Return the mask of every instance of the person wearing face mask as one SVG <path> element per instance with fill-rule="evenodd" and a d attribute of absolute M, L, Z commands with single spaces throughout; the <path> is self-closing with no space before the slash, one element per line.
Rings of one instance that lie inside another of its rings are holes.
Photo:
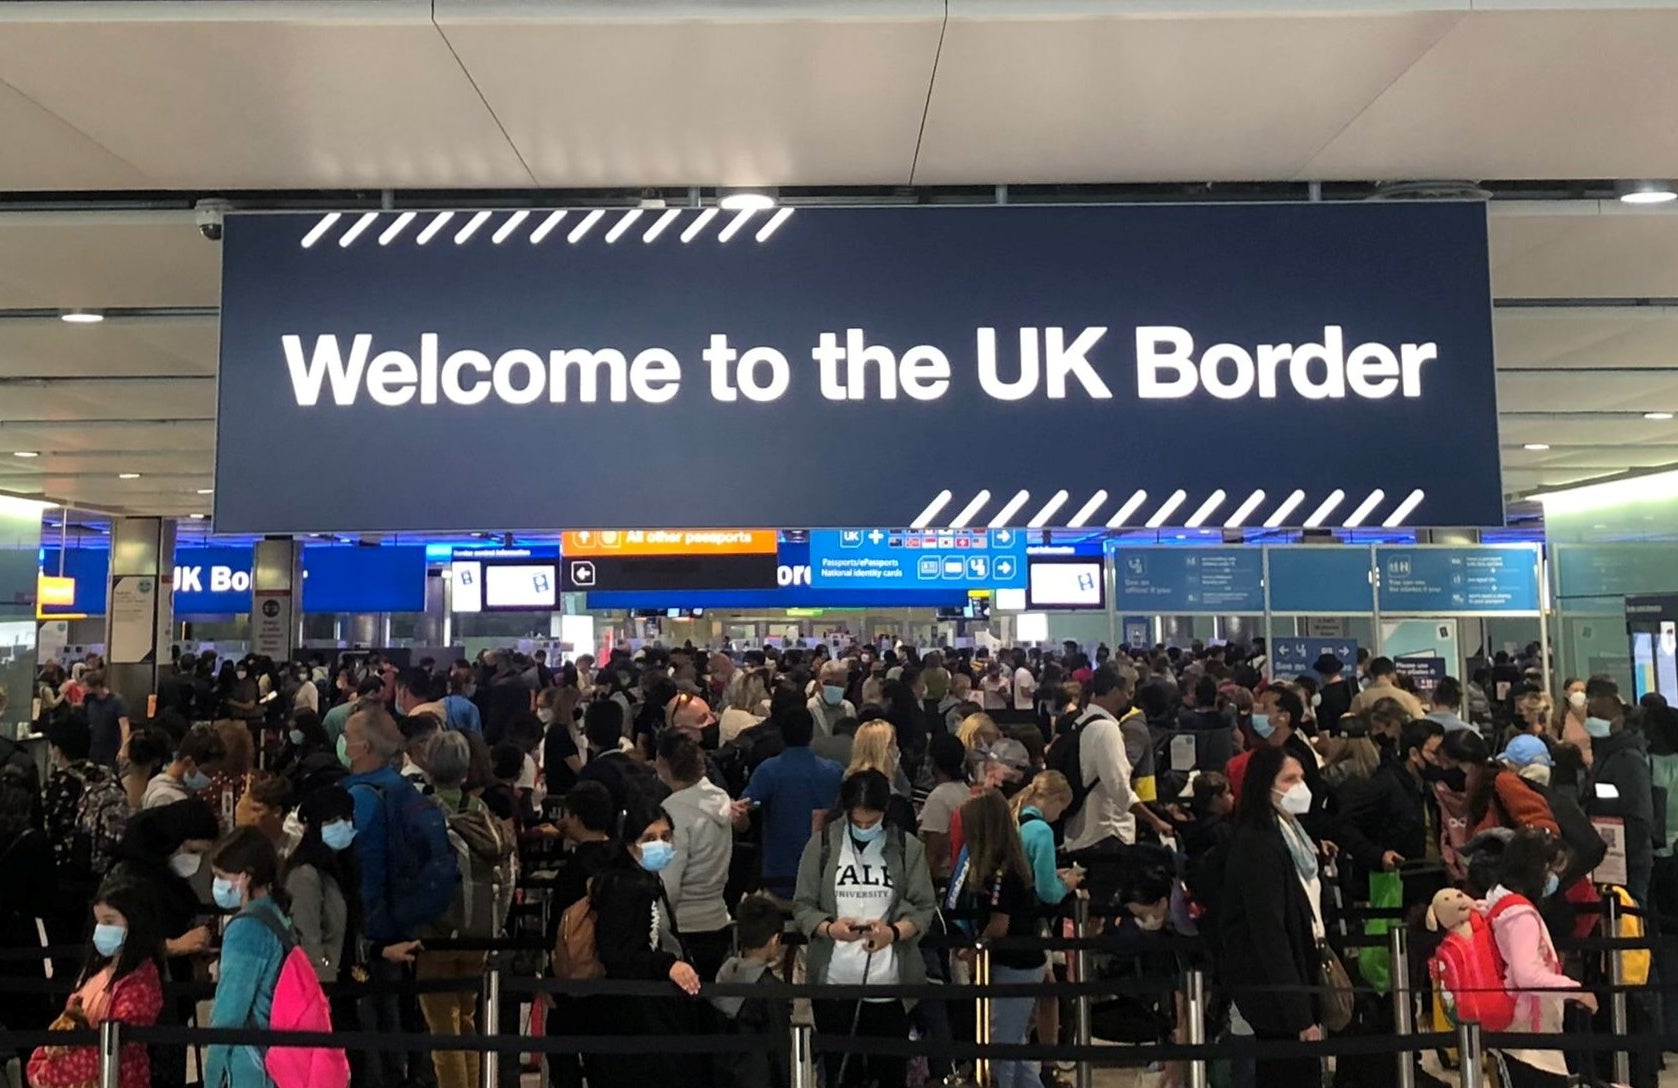
<path fill-rule="evenodd" d="M 1491 759 L 1486 743 L 1477 733 L 1465 730 L 1447 733 L 1438 751 L 1443 770 L 1436 777 L 1434 791 L 1445 820 L 1441 851 L 1448 870 L 1456 879 L 1465 879 L 1468 869 L 1462 854 L 1463 847 L 1477 835 L 1493 828 L 1518 829 L 1531 826 L 1559 836 L 1560 830 L 1546 800 L 1515 772 Z"/>
<path fill-rule="evenodd" d="M 651 1037 L 691 1032 L 697 1009 L 689 999 L 698 993 L 701 978 L 686 956 L 675 914 L 660 874 L 675 860 L 672 823 L 664 810 L 636 802 L 624 814 L 621 844 L 609 865 L 595 878 L 590 894 L 596 917 L 595 948 L 608 980 L 668 981 L 672 986 L 670 999 L 622 998 L 591 998 L 601 1026 L 611 1033 Z M 647 1088 L 651 1085 L 692 1085 L 705 1064 L 648 1049 L 636 1054 L 600 1055 L 590 1065 L 589 1080 L 592 1088 Z"/>
<path fill-rule="evenodd" d="M 830 661 L 823 665 L 819 674 L 819 688 L 807 704 L 814 720 L 818 736 L 832 736 L 839 721 L 857 716 L 855 706 L 845 697 L 849 676 L 848 670 L 844 662 Z"/>
<path fill-rule="evenodd" d="M 92 905 L 94 926 L 88 955 L 59 1021 L 79 1030 L 96 1029 L 109 1020 L 127 1027 L 149 1027 L 156 1023 L 164 1004 L 161 979 L 163 940 L 154 910 L 142 885 L 118 881 L 100 886 Z M 35 1088 L 74 1088 L 98 1082 L 99 1059 L 96 1047 L 45 1046 L 36 1050 L 27 1065 L 28 1083 Z M 124 1042 L 119 1057 L 119 1088 L 151 1088 L 151 1060 L 144 1043 Z"/>
<path fill-rule="evenodd" d="M 674 860 L 660 874 L 687 952 L 702 978 L 713 978 L 729 954 L 731 945 L 730 916 L 723 897 L 733 855 L 732 805 L 728 794 L 705 778 L 705 757 L 694 738 L 672 729 L 659 738 L 655 763 L 658 776 L 672 790 L 662 806 L 673 827 Z"/>
<path fill-rule="evenodd" d="M 283 962 L 293 939 L 292 924 L 285 911 L 285 894 L 278 884 L 278 858 L 270 842 L 253 828 L 240 828 L 216 847 L 209 859 L 214 875 L 212 896 L 219 909 L 237 912 L 224 930 L 219 974 L 208 1026 L 213 1028 L 249 1028 L 265 1031 L 270 1025 L 274 994 Z M 214 1043 L 207 1048 L 204 1083 L 229 1088 L 270 1088 L 262 1048 Z"/>
<path fill-rule="evenodd" d="M 118 860 L 107 880 L 139 885 L 154 910 L 164 943 L 165 965 L 168 982 L 187 983 L 193 980 L 195 957 L 211 949 L 211 930 L 199 921 L 207 911 L 192 881 L 202 881 L 202 863 L 220 831 L 215 812 L 201 799 L 189 799 L 138 813 L 131 819 L 117 851 Z M 183 1045 L 155 1044 L 150 1048 L 154 1084 L 172 1087 L 186 1084 L 186 1051 Z M 159 1022 L 171 1025 L 185 1024 L 193 1012 L 191 1000 L 179 998 L 166 1002 Z"/>
<path fill-rule="evenodd" d="M 220 767 L 226 756 L 225 746 L 213 727 L 200 725 L 190 729 L 180 744 L 174 759 L 149 781 L 141 801 L 141 809 L 156 808 L 188 799 L 211 785 L 213 775 Z"/>
<path fill-rule="evenodd" d="M 882 984 L 921 984 L 927 973 L 919 945 L 937 906 L 923 847 L 917 838 L 889 825 L 885 815 L 893 794 L 887 777 L 875 769 L 849 775 L 841 787 L 838 810 L 831 814 L 824 830 L 810 839 L 800 860 L 794 904 L 794 923 L 808 936 L 807 976 L 812 983 L 829 985 Z M 854 1000 L 814 998 L 812 1004 L 818 1032 L 895 1039 L 908 1037 L 909 1020 L 904 1001 L 896 998 Z M 829 1088 L 845 1088 L 873 1080 L 883 1088 L 898 1088 L 905 1083 L 906 1058 L 831 1054 L 825 1056 Z"/>
<path fill-rule="evenodd" d="M 1249 725 L 1259 744 L 1234 757 L 1225 769 L 1238 804 L 1243 793 L 1246 770 L 1255 754 L 1266 746 L 1283 748 L 1300 761 L 1319 812 L 1327 803 L 1328 789 L 1321 779 L 1320 758 L 1316 751 L 1298 731 L 1297 724 L 1302 721 L 1305 713 L 1304 703 L 1297 692 L 1285 685 L 1275 685 L 1258 696 Z"/>
<path fill-rule="evenodd" d="M 1315 1041 L 1325 1037 L 1317 995 L 1311 990 L 1321 982 L 1317 946 L 1326 934 L 1321 920 L 1319 848 L 1299 820 L 1312 806 L 1312 789 L 1306 784 L 1304 764 L 1290 751 L 1277 745 L 1257 749 L 1247 767 L 1218 912 L 1223 979 L 1234 992 L 1240 1019 L 1258 1039 Z M 1320 1064 L 1314 1057 L 1258 1060 L 1255 1084 L 1264 1085 L 1320 1084 Z"/>
<path fill-rule="evenodd" d="M 1563 847 L 1552 837 L 1530 829 L 1517 832 L 1501 853 L 1498 882 L 1485 896 L 1488 918 L 1506 972 L 1505 985 L 1515 998 L 1515 1015 L 1508 1031 L 1526 1034 L 1560 1034 L 1563 1030 L 1563 1006 L 1572 1000 L 1593 1014 L 1597 1007 L 1594 995 L 1579 989 L 1579 983 L 1563 973 L 1548 929 L 1535 904 L 1556 893 Z M 1501 1080 L 1513 1088 L 1562 1088 L 1569 1083 L 1567 1065 L 1562 1050 L 1519 1049 L 1498 1051 L 1505 1076 Z"/>
<path fill-rule="evenodd" d="M 1582 799 L 1588 815 L 1624 819 L 1627 879 L 1626 888 L 1639 905 L 1648 903 L 1653 873 L 1653 856 L 1656 830 L 1654 814 L 1651 765 L 1645 733 L 1626 729 L 1625 709 L 1613 682 L 1602 677 L 1591 680 L 1584 728 L 1592 744 L 1592 759 Z"/>
<path fill-rule="evenodd" d="M 257 679 L 248 661 L 241 661 L 236 664 L 231 662 L 224 665 L 220 675 L 220 695 L 223 707 L 222 717 L 243 722 L 253 734 L 253 744 L 260 741 L 259 734 L 263 713 L 260 703 L 261 695 Z"/>
<path fill-rule="evenodd" d="M 339 981 L 350 946 L 351 912 L 359 905 L 351 901 L 359 879 L 352 845 L 356 837 L 353 800 L 345 789 L 332 785 L 307 796 L 296 810 L 305 832 L 286 863 L 282 884 L 291 901 L 291 917 L 297 941 L 307 954 L 322 984 Z M 344 1010 L 343 1024 L 353 1023 L 353 1003 Z"/>

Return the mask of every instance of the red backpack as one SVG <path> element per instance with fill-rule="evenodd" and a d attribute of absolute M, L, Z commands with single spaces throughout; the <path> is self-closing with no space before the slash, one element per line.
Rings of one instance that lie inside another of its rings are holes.
<path fill-rule="evenodd" d="M 1476 912 L 1470 915 L 1471 934 L 1467 937 L 1449 932 L 1429 962 L 1430 975 L 1439 988 L 1447 1014 L 1454 1023 L 1476 1022 L 1486 1031 L 1497 1032 L 1506 1031 L 1514 1021 L 1515 997 L 1506 990 L 1505 965 L 1495 939 L 1492 921 L 1509 907 L 1531 904 L 1523 897 L 1511 894 L 1502 899 L 1484 916 Z"/>
<path fill-rule="evenodd" d="M 245 915 L 266 924 L 286 950 L 274 991 L 269 1029 L 273 1031 L 313 1032 L 333 1032 L 328 1002 L 307 953 L 298 945 L 287 928 L 283 926 L 267 911 L 259 910 Z M 347 1088 L 349 1081 L 349 1065 L 344 1051 L 336 1048 L 271 1046 L 266 1050 L 264 1065 L 276 1088 Z"/>

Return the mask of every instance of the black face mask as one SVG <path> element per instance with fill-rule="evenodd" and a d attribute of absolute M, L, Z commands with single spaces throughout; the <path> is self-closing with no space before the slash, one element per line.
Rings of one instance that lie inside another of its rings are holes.
<path fill-rule="evenodd" d="M 1425 781 L 1441 783 L 1454 792 L 1463 793 L 1467 789 L 1466 772 L 1460 768 L 1440 768 L 1431 764 L 1425 764 L 1421 770 L 1421 776 Z"/>

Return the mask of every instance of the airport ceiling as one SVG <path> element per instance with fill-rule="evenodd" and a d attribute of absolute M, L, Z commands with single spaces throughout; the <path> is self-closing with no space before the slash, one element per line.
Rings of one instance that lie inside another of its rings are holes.
<path fill-rule="evenodd" d="M 988 199 L 991 185 L 1054 196 L 1247 192 L 1305 195 L 1304 182 L 1325 181 L 1330 196 L 1366 195 L 1379 182 L 1472 178 L 1490 191 L 1503 470 L 1509 494 L 1678 460 L 1678 420 L 1646 417 L 1678 413 L 1678 207 L 1618 204 L 1603 179 L 1677 178 L 1678 8 L 1656 0 L 1619 6 L 1532 0 L 286 0 L 147 2 L 17 2 L 0 5 L 0 492 L 48 497 L 102 510 L 183 515 L 208 511 L 214 429 L 219 248 L 196 230 L 193 201 L 214 194 L 254 207 L 376 206 L 387 189 L 399 207 L 489 203 L 627 202 L 649 186 L 681 198 L 691 186 L 781 186 L 783 199 Z M 57 316 L 74 308 L 106 311 L 102 324 L 68 324 Z"/>

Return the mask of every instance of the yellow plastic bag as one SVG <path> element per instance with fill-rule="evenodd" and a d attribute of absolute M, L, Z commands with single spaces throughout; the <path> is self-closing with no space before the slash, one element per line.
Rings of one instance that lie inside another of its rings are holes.
<path fill-rule="evenodd" d="M 1620 966 L 1623 983 L 1632 986 L 1646 985 L 1650 975 L 1651 955 L 1649 949 L 1623 949 L 1616 953 L 1620 958 Z M 1618 917 L 1616 932 L 1611 935 L 1616 938 L 1629 939 L 1642 939 L 1645 934 L 1644 919 L 1640 916 L 1622 912 Z M 1615 885 L 1607 888 L 1607 893 L 1616 896 L 1622 907 L 1636 908 L 1638 905 L 1625 888 Z"/>

